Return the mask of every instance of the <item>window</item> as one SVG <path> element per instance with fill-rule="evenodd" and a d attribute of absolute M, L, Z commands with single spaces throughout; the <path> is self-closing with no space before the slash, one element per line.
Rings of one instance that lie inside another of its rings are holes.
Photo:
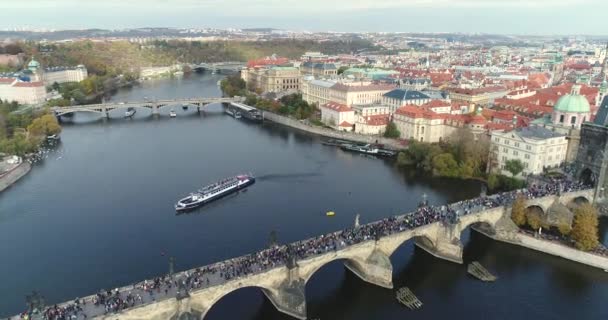
<path fill-rule="evenodd" d="M 505 156 L 503 156 L 502 159 L 503 162 L 506 162 L 507 161 L 507 157 Z"/>
<path fill-rule="evenodd" d="M 576 118 L 577 120 L 576 116 L 572 116 L 574 117 L 571 117 L 571 122 L 570 120 L 571 124 L 576 124 Z"/>
<path fill-rule="evenodd" d="M 508 151 L 509 150 L 505 147 L 504 146 L 503 150 L 506 154 Z"/>
<path fill-rule="evenodd" d="M 532 147 L 530 145 L 526 145 L 526 150 L 532 150 Z"/>
<path fill-rule="evenodd" d="M 515 147 L 519 147 L 520 143 L 519 145 L 519 142 L 515 142 Z"/>
<path fill-rule="evenodd" d="M 560 115 L 559 121 L 560 123 L 564 123 L 564 115 Z"/>
<path fill-rule="evenodd" d="M 518 156 L 518 151 L 515 151 L 514 149 L 513 154 L 514 156 Z"/>
<path fill-rule="evenodd" d="M 526 159 L 530 159 L 530 155 L 529 154 L 525 154 L 524 157 Z"/>

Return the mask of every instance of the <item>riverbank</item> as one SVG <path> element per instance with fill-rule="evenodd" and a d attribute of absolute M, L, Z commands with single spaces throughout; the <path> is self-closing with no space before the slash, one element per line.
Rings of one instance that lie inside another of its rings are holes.
<path fill-rule="evenodd" d="M 15 183 L 24 176 L 31 170 L 31 165 L 25 161 L 8 171 L 0 175 L 0 193 Z"/>
<path fill-rule="evenodd" d="M 330 138 L 363 143 L 375 143 L 382 144 L 387 148 L 397 150 L 405 149 L 405 145 L 398 140 L 385 138 L 380 136 L 363 135 L 350 132 L 346 132 L 338 131 L 322 127 L 309 125 L 300 121 L 271 112 L 267 111 L 263 111 L 263 119 L 286 126 L 310 133 Z"/>
<path fill-rule="evenodd" d="M 507 235 L 501 234 L 493 234 L 477 227 L 471 227 L 476 231 L 494 240 L 503 242 L 523 247 L 576 262 L 589 266 L 604 270 L 608 270 L 608 256 L 596 254 L 579 250 L 554 241 L 539 238 L 520 232 L 512 232 Z"/>

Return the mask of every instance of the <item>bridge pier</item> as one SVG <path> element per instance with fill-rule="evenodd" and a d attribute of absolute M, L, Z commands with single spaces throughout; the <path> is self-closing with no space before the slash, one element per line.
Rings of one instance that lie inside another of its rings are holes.
<path fill-rule="evenodd" d="M 348 260 L 344 263 L 345 267 L 366 282 L 386 288 L 393 289 L 392 277 L 393 269 L 389 256 L 377 248 L 376 247 L 366 259 L 362 261 Z"/>
<path fill-rule="evenodd" d="M 446 222 L 441 223 L 437 223 L 429 238 L 419 238 L 415 239 L 415 245 L 432 255 L 438 258 L 459 264 L 463 264 L 463 246 L 460 240 L 460 235 L 461 229 L 459 224 L 450 224 Z"/>
<path fill-rule="evenodd" d="M 158 118 L 160 115 L 159 109 L 159 105 L 157 104 L 152 104 L 152 115 L 154 118 Z"/>

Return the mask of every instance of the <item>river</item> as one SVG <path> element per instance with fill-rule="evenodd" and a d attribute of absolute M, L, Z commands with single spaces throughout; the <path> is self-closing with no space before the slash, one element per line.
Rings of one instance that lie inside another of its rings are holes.
<path fill-rule="evenodd" d="M 452 202 L 479 195 L 479 183 L 430 178 L 410 170 L 399 170 L 390 162 L 349 153 L 319 144 L 320 138 L 268 123 L 256 125 L 224 115 L 220 105 L 210 105 L 199 115 L 193 110 L 174 109 L 179 114 L 174 120 L 166 116 L 171 107 L 162 108 L 160 119 L 153 119 L 147 110 L 139 109 L 133 119 L 122 119 L 123 110 L 114 110 L 109 121 L 95 120 L 96 115 L 84 113 L 65 123 L 61 144 L 27 176 L 0 195 L 0 284 L 1 288 L 0 317 L 15 314 L 23 310 L 26 294 L 39 290 L 49 303 L 56 303 L 160 275 L 168 271 L 168 257 L 175 257 L 175 270 L 185 270 L 265 248 L 274 229 L 281 244 L 341 229 L 353 224 L 357 213 L 363 223 L 413 210 L 425 194 L 431 204 Z M 339 261 L 329 264 L 314 275 L 306 287 L 309 319 L 434 319 L 449 317 L 473 319 L 600 319 L 608 317 L 608 273 L 533 251 L 492 241 L 474 232 L 464 231 L 465 262 L 477 260 L 497 274 L 500 279 L 489 285 L 467 276 L 465 266 L 439 260 L 406 243 L 392 255 L 395 287 L 409 286 L 425 304 L 420 311 L 409 311 L 397 304 L 393 291 L 366 284 L 344 269 Z M 121 101 L 221 95 L 216 84 L 222 76 L 197 74 L 181 79 L 158 80 L 118 91 L 111 100 Z M 257 183 L 244 192 L 225 198 L 191 214 L 176 215 L 172 206 L 176 200 L 203 185 L 242 172 L 253 172 L 258 178 Z M 245 288 L 226 296 L 211 309 L 206 319 L 290 319 L 277 311 L 257 288 Z M 603 220 L 600 230 L 605 244 L 608 228 Z M 336 216 L 329 218 L 324 213 L 335 210 Z"/>

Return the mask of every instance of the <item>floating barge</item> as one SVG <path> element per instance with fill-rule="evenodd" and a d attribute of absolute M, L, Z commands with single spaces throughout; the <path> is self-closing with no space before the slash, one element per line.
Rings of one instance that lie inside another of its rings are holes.
<path fill-rule="evenodd" d="M 492 282 L 494 281 L 498 278 L 492 274 L 484 267 L 479 263 L 479 262 L 475 261 L 471 263 L 470 263 L 467 268 L 467 272 L 473 276 L 485 282 Z"/>
<path fill-rule="evenodd" d="M 396 291 L 396 299 L 403 305 L 407 307 L 411 310 L 414 310 L 422 308 L 423 304 L 414 294 L 409 288 L 405 287 L 403 287 Z"/>

